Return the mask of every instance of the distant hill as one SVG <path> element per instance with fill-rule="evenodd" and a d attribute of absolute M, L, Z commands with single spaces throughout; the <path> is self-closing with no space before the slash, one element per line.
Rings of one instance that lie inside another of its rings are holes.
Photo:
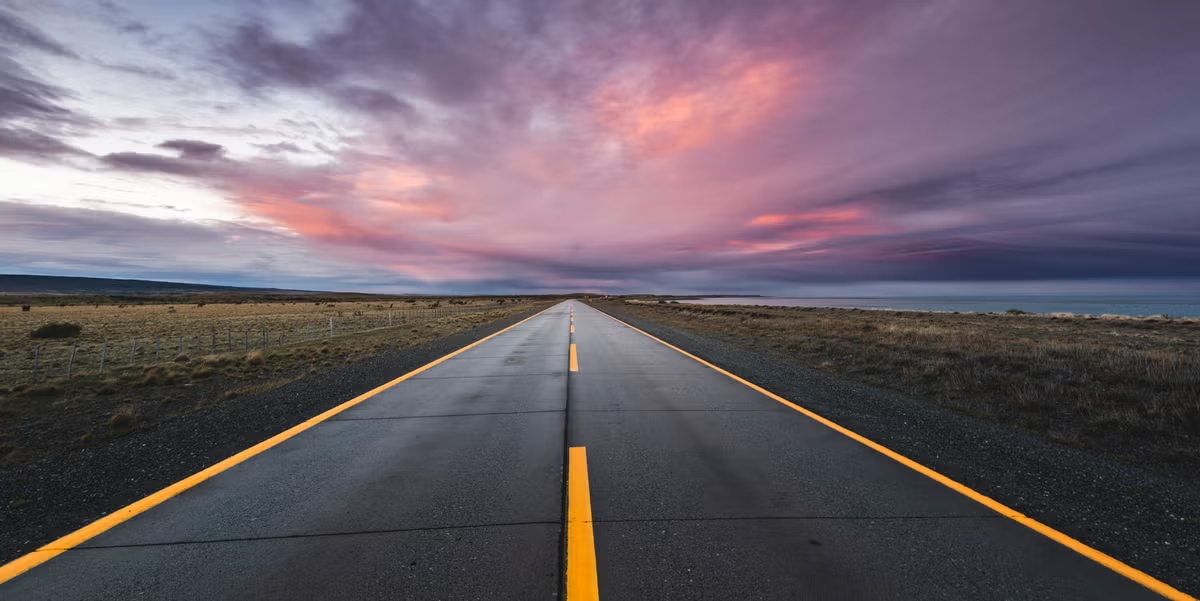
<path fill-rule="evenodd" d="M 303 294 L 309 291 L 290 290 L 271 288 L 254 288 L 140 280 L 30 275 L 0 275 L 0 296 L 58 295 L 146 296 L 181 295 L 216 293 Z"/>

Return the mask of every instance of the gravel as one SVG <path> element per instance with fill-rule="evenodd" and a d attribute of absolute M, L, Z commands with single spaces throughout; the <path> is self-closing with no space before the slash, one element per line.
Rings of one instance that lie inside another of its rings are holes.
<path fill-rule="evenodd" d="M 1160 473 L 1088 451 L 1059 445 L 1034 435 L 891 392 L 851 382 L 830 374 L 740 347 L 735 344 L 630 316 L 611 304 L 595 304 L 597 308 L 811 410 L 1153 576 L 1181 590 L 1200 593 L 1200 476 L 1191 479 Z"/>
<path fill-rule="evenodd" d="M 157 422 L 153 427 L 33 463 L 0 469 L 0 562 L 4 563 L 60 537 L 343 402 L 530 316 L 531 311 L 437 340 L 377 356 L 302 379 L 266 392 L 242 397 Z"/>

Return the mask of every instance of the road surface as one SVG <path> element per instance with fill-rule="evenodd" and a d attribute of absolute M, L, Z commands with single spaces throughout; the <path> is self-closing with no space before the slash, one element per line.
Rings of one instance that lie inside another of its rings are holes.
<path fill-rule="evenodd" d="M 650 599 L 1162 599 L 1146 587 L 745 385 L 578 302 L 567 301 L 278 441 L 153 502 L 162 502 L 126 520 L 94 528 L 80 541 L 47 547 L 21 575 L 0 573 L 0 599 L 558 599 L 646 600 Z"/>

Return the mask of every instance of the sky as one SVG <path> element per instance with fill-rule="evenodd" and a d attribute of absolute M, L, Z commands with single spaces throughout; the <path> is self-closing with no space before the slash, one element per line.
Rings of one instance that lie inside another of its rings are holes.
<path fill-rule="evenodd" d="M 403 292 L 514 293 L 567 291 L 785 294 L 1034 292 L 1145 293 L 1200 291 L 1200 3 L 1191 0 L 746 0 L 425 0 L 278 0 L 167 2 L 156 0 L 0 0 L 0 272 L 149 279 L 310 289 Z"/>

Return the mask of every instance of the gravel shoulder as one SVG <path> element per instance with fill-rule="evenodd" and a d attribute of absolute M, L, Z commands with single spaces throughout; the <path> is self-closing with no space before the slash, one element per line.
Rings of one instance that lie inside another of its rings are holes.
<path fill-rule="evenodd" d="M 153 427 L 31 464 L 0 467 L 0 564 L 32 550 L 337 405 L 532 315 L 536 309 L 429 342 L 389 352 L 296 380 L 277 388 L 236 398 L 236 402 L 221 403 L 158 422 Z"/>
<path fill-rule="evenodd" d="M 681 330 L 629 315 L 610 303 L 596 303 L 592 306 L 757 384 L 931 468 L 1192 595 L 1200 592 L 1200 478 L 1188 478 L 1130 465 L 1097 453 L 1059 445 L 1021 430 L 952 411 L 947 408 L 843 379 L 835 375 L 750 350 L 725 340 Z"/>

